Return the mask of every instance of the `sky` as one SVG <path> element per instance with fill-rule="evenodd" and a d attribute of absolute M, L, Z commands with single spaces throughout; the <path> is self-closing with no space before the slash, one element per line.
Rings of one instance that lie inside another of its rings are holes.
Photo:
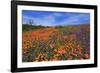
<path fill-rule="evenodd" d="M 74 25 L 89 24 L 90 24 L 90 14 L 88 13 L 82 13 L 68 12 L 57 12 L 43 11 L 36 11 L 26 10 L 22 10 L 22 24 L 29 24 L 30 21 L 34 22 L 32 24 L 32 25 L 36 25 L 49 26 L 61 26 Z"/>

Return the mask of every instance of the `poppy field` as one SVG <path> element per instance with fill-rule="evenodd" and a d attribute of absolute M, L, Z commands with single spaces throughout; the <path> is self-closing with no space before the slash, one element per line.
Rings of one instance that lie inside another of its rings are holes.
<path fill-rule="evenodd" d="M 71 60 L 81 60 L 90 59 L 90 26 L 89 24 L 86 24 L 82 25 L 77 25 L 61 26 L 52 26 L 46 27 L 40 26 L 42 27 L 38 26 L 35 26 L 27 25 L 28 30 L 27 28 L 23 29 L 22 35 L 22 62 L 32 62 L 53 61 Z M 24 24 L 23 28 L 26 26 Z"/>

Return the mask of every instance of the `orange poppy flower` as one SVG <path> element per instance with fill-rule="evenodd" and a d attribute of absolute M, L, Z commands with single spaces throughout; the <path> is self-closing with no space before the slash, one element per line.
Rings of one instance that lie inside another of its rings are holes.
<path fill-rule="evenodd" d="M 89 59 L 90 57 L 90 55 L 88 54 L 86 54 L 84 55 L 86 59 Z"/>

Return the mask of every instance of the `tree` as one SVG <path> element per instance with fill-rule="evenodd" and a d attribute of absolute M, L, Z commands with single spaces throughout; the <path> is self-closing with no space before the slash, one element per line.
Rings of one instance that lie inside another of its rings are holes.
<path fill-rule="evenodd" d="M 30 19 L 28 24 L 30 25 L 34 24 L 34 21 Z"/>

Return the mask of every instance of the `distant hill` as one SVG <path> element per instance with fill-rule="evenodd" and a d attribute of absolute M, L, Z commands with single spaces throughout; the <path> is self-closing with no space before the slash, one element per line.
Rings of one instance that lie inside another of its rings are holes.
<path fill-rule="evenodd" d="M 50 28 L 48 27 L 53 27 L 55 26 L 49 26 L 36 25 L 32 25 L 26 24 L 22 24 L 22 30 L 25 31 L 29 31 L 39 29 L 48 28 L 46 27 Z M 74 25 L 62 26 L 56 26 L 54 27 L 56 28 L 71 27 L 71 28 L 74 27 L 89 27 L 91 25 L 87 24 L 83 24 L 79 25 Z"/>

